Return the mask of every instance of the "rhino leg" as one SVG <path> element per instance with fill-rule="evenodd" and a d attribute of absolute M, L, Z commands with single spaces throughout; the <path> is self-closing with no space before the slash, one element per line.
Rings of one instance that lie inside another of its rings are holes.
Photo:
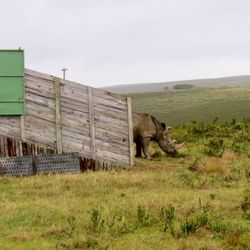
<path fill-rule="evenodd" d="M 141 157 L 141 152 L 142 148 L 141 141 L 137 140 L 136 143 L 136 153 L 135 157 Z"/>
<path fill-rule="evenodd" d="M 149 149 L 149 145 L 151 138 L 145 137 L 147 138 L 143 138 L 142 145 L 142 149 L 146 159 L 151 159 L 151 158 L 148 151 Z"/>

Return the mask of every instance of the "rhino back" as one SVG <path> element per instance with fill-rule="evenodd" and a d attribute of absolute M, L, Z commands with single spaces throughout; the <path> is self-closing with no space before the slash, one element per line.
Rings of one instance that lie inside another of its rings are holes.
<path fill-rule="evenodd" d="M 134 139 L 136 139 L 139 137 L 152 137 L 155 135 L 156 131 L 156 129 L 151 117 L 152 116 L 147 114 L 141 113 L 133 113 L 133 127 Z"/>

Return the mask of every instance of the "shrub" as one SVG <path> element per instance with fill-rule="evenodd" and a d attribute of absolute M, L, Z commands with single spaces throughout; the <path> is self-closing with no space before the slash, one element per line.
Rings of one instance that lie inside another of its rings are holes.
<path fill-rule="evenodd" d="M 148 215 L 144 206 L 139 205 L 137 208 L 137 212 L 138 224 L 140 226 L 148 226 L 149 224 L 149 215 Z"/>
<path fill-rule="evenodd" d="M 161 213 L 160 217 L 164 224 L 164 228 L 163 231 L 166 232 L 169 228 L 172 235 L 174 231 L 174 225 L 175 211 L 175 207 L 171 205 L 170 204 L 167 208 L 163 207 L 162 206 Z"/>
<path fill-rule="evenodd" d="M 245 130 L 246 126 L 244 122 L 235 122 L 233 125 L 233 130 L 237 131 L 241 130 Z"/>
<path fill-rule="evenodd" d="M 199 227 L 197 220 L 187 220 L 187 219 L 183 222 L 182 220 L 180 228 L 181 229 L 181 233 L 185 235 L 188 235 L 192 233 L 195 233 Z"/>
<path fill-rule="evenodd" d="M 67 219 L 67 223 L 66 232 L 68 236 L 68 237 L 72 237 L 77 230 L 76 221 L 75 217 L 73 216 L 69 216 Z"/>
<path fill-rule="evenodd" d="M 173 89 L 179 90 L 184 89 L 190 89 L 196 86 L 193 85 L 191 84 L 177 84 L 173 86 Z"/>
<path fill-rule="evenodd" d="M 243 200 L 241 203 L 241 208 L 243 211 L 247 219 L 250 220 L 250 189 L 246 189 L 243 194 L 244 195 Z"/>
<path fill-rule="evenodd" d="M 218 220 L 211 220 L 213 221 L 209 221 L 208 225 L 210 230 L 215 233 L 220 234 L 223 238 L 225 234 L 227 229 L 227 225 L 226 225 L 220 221 Z"/>
<path fill-rule="evenodd" d="M 246 165 L 245 167 L 244 165 L 244 170 L 245 176 L 248 182 L 250 182 L 250 165 Z"/>
<path fill-rule="evenodd" d="M 222 157 L 224 153 L 225 149 L 225 144 L 223 139 L 213 138 L 212 138 L 206 146 L 205 150 L 204 148 L 204 153 L 209 156 L 220 157 Z"/>
<path fill-rule="evenodd" d="M 104 226 L 104 220 L 101 219 L 101 214 L 98 210 L 94 209 L 93 208 L 90 214 L 90 219 L 91 223 L 90 228 L 94 231 L 96 232 L 101 230 Z"/>

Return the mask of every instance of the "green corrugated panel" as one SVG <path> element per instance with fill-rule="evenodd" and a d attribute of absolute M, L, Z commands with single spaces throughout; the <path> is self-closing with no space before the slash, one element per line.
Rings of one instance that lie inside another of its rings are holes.
<path fill-rule="evenodd" d="M 0 50 L 0 115 L 20 115 L 24 114 L 24 50 Z"/>

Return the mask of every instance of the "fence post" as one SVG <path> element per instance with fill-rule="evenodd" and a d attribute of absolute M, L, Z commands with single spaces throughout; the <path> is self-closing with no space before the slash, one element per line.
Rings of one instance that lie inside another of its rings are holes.
<path fill-rule="evenodd" d="M 22 141 L 25 141 L 25 124 L 24 115 L 21 115 L 20 118 L 20 136 Z"/>
<path fill-rule="evenodd" d="M 17 142 L 19 143 L 19 148 L 20 156 L 23 156 L 22 142 L 25 141 L 26 138 L 24 137 L 26 137 L 25 132 L 25 122 L 24 115 L 21 115 L 20 118 L 20 135 L 21 141 Z"/>
<path fill-rule="evenodd" d="M 62 154 L 62 141 L 61 124 L 61 109 L 60 88 L 60 79 L 56 77 L 54 77 L 55 89 L 55 112 L 56 130 L 56 144 L 57 152 L 58 154 Z"/>
<path fill-rule="evenodd" d="M 95 160 L 96 159 L 96 155 L 95 138 L 95 132 L 94 115 L 94 111 L 93 94 L 93 89 L 90 87 L 88 87 L 88 95 L 89 113 L 90 131 L 90 142 L 91 158 Z"/>
<path fill-rule="evenodd" d="M 128 127 L 129 131 L 128 129 L 129 139 L 129 148 L 130 162 L 130 166 L 133 166 L 134 164 L 134 156 L 133 139 L 133 128 L 132 111 L 132 102 L 130 97 L 127 97 L 127 102 L 128 118 Z"/>

